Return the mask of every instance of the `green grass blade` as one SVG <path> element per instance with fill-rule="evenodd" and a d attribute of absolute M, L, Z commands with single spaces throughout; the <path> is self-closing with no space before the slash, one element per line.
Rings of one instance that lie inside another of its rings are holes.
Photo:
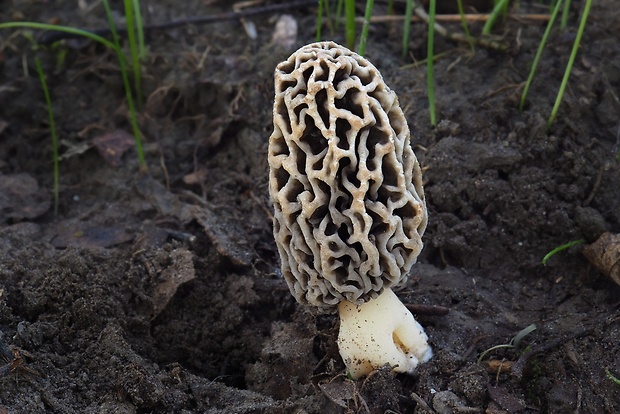
<path fill-rule="evenodd" d="M 566 29 L 568 21 L 568 16 L 570 8 L 571 1 L 567 0 L 564 6 L 564 7 L 561 20 L 561 30 L 563 31 Z"/>
<path fill-rule="evenodd" d="M 58 140 L 52 104 L 49 91 L 44 73 L 39 59 L 35 56 L 35 66 L 40 80 L 44 95 L 48 112 L 49 120 L 50 132 L 52 139 L 53 165 L 53 184 L 54 206 L 54 216 L 57 216 L 58 212 L 59 198 L 59 165 L 58 144 Z"/>
<path fill-rule="evenodd" d="M 549 34 L 554 23 L 560 8 L 563 0 L 558 0 L 553 10 L 548 23 L 546 29 L 539 45 L 527 80 L 520 100 L 519 109 L 521 111 L 523 111 L 526 99 L 527 94 L 531 85 L 543 50 L 546 44 Z"/>
<path fill-rule="evenodd" d="M 137 114 L 129 81 L 127 70 L 127 64 L 126 59 L 120 47 L 119 37 L 118 36 L 109 5 L 108 0 L 103 0 L 104 5 L 114 43 L 114 50 L 116 51 L 118 58 L 124 85 L 128 107 L 130 114 L 130 120 L 132 127 L 141 170 L 146 171 L 147 169 L 142 146 L 141 133 L 138 126 L 137 118 Z"/>
<path fill-rule="evenodd" d="M 335 26 L 335 30 L 339 30 L 340 25 L 340 21 L 343 15 L 344 0 L 338 0 L 336 7 Z"/>
<path fill-rule="evenodd" d="M 366 5 L 364 18 L 364 22 L 362 27 L 362 31 L 360 37 L 359 52 L 358 50 L 359 55 L 364 56 L 366 46 L 369 29 L 370 21 L 373 12 L 374 0 L 367 0 Z"/>
<path fill-rule="evenodd" d="M 616 384 L 620 386 L 620 379 L 616 377 L 612 374 L 608 368 L 605 368 L 605 372 L 608 378 L 609 379 Z"/>
<path fill-rule="evenodd" d="M 111 42 L 103 37 L 88 31 L 81 29 L 42 23 L 32 22 L 9 22 L 7 23 L 0 23 L 0 29 L 21 28 L 27 28 L 43 30 L 56 31 L 64 32 L 84 37 L 100 43 L 113 50 L 117 47 Z"/>
<path fill-rule="evenodd" d="M 570 76 L 577 52 L 579 47 L 591 6 L 593 0 L 586 0 L 586 2 L 582 14 L 579 28 L 573 46 L 560 88 L 550 117 L 547 123 L 548 129 L 554 121 L 556 117 Z"/>
<path fill-rule="evenodd" d="M 354 50 L 355 46 L 355 0 L 345 0 L 345 34 L 347 46 L 349 49 Z"/>
<path fill-rule="evenodd" d="M 518 333 L 515 336 L 511 342 L 515 347 L 518 347 L 521 341 L 528 335 L 537 329 L 537 328 L 536 324 L 530 324 L 530 325 L 523 329 Z"/>
<path fill-rule="evenodd" d="M 543 259 L 542 260 L 542 265 L 546 265 L 548 260 L 557 253 L 567 249 L 573 246 L 578 245 L 585 243 L 585 240 L 581 239 L 577 240 L 575 240 L 559 246 L 555 248 L 545 255 Z"/>
<path fill-rule="evenodd" d="M 436 126 L 435 100 L 434 89 L 434 45 L 435 23 L 436 0 L 430 0 L 429 5 L 428 41 L 427 48 L 427 74 L 428 94 L 430 121 L 432 126 Z"/>
<path fill-rule="evenodd" d="M 468 42 L 472 51 L 474 51 L 475 47 L 474 46 L 474 41 L 471 35 L 468 24 L 466 20 L 462 3 L 462 0 L 457 0 L 457 4 L 461 22 L 461 24 L 465 33 Z"/>
<path fill-rule="evenodd" d="M 407 0 L 406 2 L 405 19 L 403 23 L 403 33 L 401 54 L 401 58 L 404 59 L 406 58 L 408 51 L 410 34 L 411 20 L 412 15 L 413 11 L 413 0 Z"/>
<path fill-rule="evenodd" d="M 324 0 L 318 0 L 317 20 L 316 33 L 316 42 L 320 42 L 322 33 L 321 34 L 322 26 L 323 14 Z"/>
<path fill-rule="evenodd" d="M 138 40 L 138 56 L 141 62 L 142 63 L 146 58 L 146 51 L 144 35 L 144 26 L 140 6 L 139 0 L 133 0 L 133 7 L 135 24 L 136 32 Z"/>
<path fill-rule="evenodd" d="M 136 94 L 136 100 L 139 102 L 142 96 L 141 79 L 141 64 L 139 56 L 138 45 L 136 37 L 136 32 L 134 14 L 133 0 L 124 0 L 124 7 L 127 30 L 127 36 L 130 50 L 130 54 L 134 78 L 134 90 Z"/>
<path fill-rule="evenodd" d="M 480 364 L 484 358 L 487 354 L 498 349 L 509 348 L 514 348 L 514 345 L 510 344 L 500 344 L 487 349 L 482 352 L 479 357 L 476 364 Z"/>
<path fill-rule="evenodd" d="M 509 0 L 500 0 L 496 2 L 496 3 L 483 28 L 482 33 L 484 35 L 489 35 L 491 30 L 498 18 L 506 9 Z"/>

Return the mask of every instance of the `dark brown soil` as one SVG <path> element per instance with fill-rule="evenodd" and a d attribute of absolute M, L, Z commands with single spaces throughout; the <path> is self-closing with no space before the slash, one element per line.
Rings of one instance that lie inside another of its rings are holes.
<path fill-rule="evenodd" d="M 118 65 L 112 52 L 79 38 L 51 46 L 36 46 L 29 30 L 0 31 L 0 352 L 0 413 L 462 413 L 620 413 L 620 385 L 609 376 L 620 377 L 620 287 L 593 267 L 574 247 L 555 256 L 543 267 L 540 259 L 555 246 L 580 238 L 591 244 L 602 232 L 620 233 L 620 168 L 617 158 L 620 121 L 620 12 L 613 0 L 595 2 L 557 122 L 547 131 L 546 124 L 572 45 L 583 1 L 573 1 L 568 32 L 552 34 L 524 112 L 517 111 L 519 95 L 545 24 L 512 19 L 494 29 L 510 47 L 507 53 L 437 40 L 436 87 L 439 126 L 429 126 L 425 68 L 400 59 L 400 26 L 373 25 L 366 55 L 382 72 L 388 85 L 397 92 L 412 129 L 414 148 L 423 166 L 430 218 L 424 252 L 399 297 L 406 303 L 438 305 L 451 309 L 447 316 L 418 315 L 436 352 L 415 377 L 380 370 L 357 382 L 347 379 L 335 345 L 338 318 L 296 305 L 281 277 L 273 238 L 267 189 L 266 145 L 271 129 L 274 66 L 293 51 L 270 42 L 278 14 L 273 12 L 247 20 L 256 25 L 257 39 L 251 40 L 236 20 L 150 32 L 140 120 L 149 172 L 141 175 L 133 147 L 118 160 L 104 156 L 106 142 L 119 152 L 131 130 Z M 76 27 L 106 27 L 102 4 L 89 11 L 78 8 L 81 1 L 4 1 L 0 7 L 0 20 L 53 21 Z M 227 1 L 142 2 L 148 24 L 231 10 Z M 51 137 L 45 104 L 33 57 L 40 57 L 49 83 L 62 154 L 59 214 L 53 213 Z M 315 8 L 290 9 L 300 28 L 293 49 L 314 40 Z M 425 26 L 415 25 L 412 34 L 412 58 L 425 59 Z M 506 343 L 532 323 L 538 327 L 515 347 L 503 347 L 479 356 L 491 347 Z M 542 13 L 535 5 L 523 1 L 518 13 Z M 120 16 L 122 1 L 111 3 Z M 454 32 L 461 29 L 456 23 L 445 25 Z M 341 30 L 332 37 L 343 44 Z"/>

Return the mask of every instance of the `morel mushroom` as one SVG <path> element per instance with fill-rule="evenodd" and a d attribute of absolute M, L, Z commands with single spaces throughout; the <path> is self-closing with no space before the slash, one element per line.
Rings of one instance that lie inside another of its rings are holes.
<path fill-rule="evenodd" d="M 338 347 L 350 374 L 356 379 L 387 363 L 399 372 L 413 372 L 419 363 L 428 361 L 432 355 L 425 332 L 390 289 L 403 283 L 422 248 L 421 240 L 427 221 L 420 166 L 411 148 L 409 129 L 395 93 L 385 84 L 380 73 L 368 60 L 334 42 L 322 42 L 304 46 L 276 67 L 275 75 L 274 130 L 269 140 L 270 192 L 274 207 L 274 235 L 280 256 L 283 276 L 297 301 L 327 310 L 337 307 L 341 318 Z"/>

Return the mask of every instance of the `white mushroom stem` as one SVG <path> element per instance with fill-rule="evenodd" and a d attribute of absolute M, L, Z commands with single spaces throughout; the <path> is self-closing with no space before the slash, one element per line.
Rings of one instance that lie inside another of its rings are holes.
<path fill-rule="evenodd" d="M 370 300 L 361 305 L 356 305 L 350 302 L 344 301 L 338 305 L 340 320 L 340 328 L 338 340 L 339 351 L 347 367 L 349 374 L 355 379 L 368 374 L 374 370 L 388 364 L 397 372 L 406 373 L 413 373 L 419 363 L 427 362 L 432 356 L 432 350 L 428 343 L 428 338 L 423 329 L 410 312 L 401 302 L 391 289 L 385 289 L 376 299 Z"/>

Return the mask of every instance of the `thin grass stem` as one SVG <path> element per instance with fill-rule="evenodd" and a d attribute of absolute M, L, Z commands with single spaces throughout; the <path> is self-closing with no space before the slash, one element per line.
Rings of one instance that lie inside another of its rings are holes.
<path fill-rule="evenodd" d="M 563 0 L 558 0 L 553 10 L 548 23 L 546 29 L 539 45 L 530 71 L 520 100 L 519 109 L 520 111 L 524 111 L 523 110 L 528 92 L 533 80 L 543 50 L 546 44 L 549 34 L 554 23 L 560 8 L 562 4 Z"/>
<path fill-rule="evenodd" d="M 54 208 L 54 216 L 58 216 L 59 196 L 59 163 L 58 144 L 58 140 L 52 104 L 49 91 L 44 73 L 39 59 L 35 56 L 35 65 L 43 91 L 48 112 L 50 131 L 52 142 L 53 166 L 53 186 Z"/>
<path fill-rule="evenodd" d="M 579 27 L 568 62 L 556 100 L 550 117 L 547 123 L 547 127 L 549 128 L 556 118 L 566 88 L 579 47 L 591 6 L 593 0 L 586 0 L 586 2 L 582 14 Z"/>
<path fill-rule="evenodd" d="M 138 41 L 138 56 L 141 62 L 142 63 L 146 58 L 146 51 L 144 33 L 144 26 L 141 11 L 140 4 L 140 0 L 133 0 L 133 7 L 135 24 Z"/>
<path fill-rule="evenodd" d="M 403 33 L 401 53 L 401 58 L 405 59 L 407 55 L 409 46 L 410 31 L 411 23 L 411 19 L 413 11 L 413 0 L 407 0 L 406 3 L 405 15 L 405 19 L 403 23 Z"/>
<path fill-rule="evenodd" d="M 343 15 L 344 1 L 346 0 L 338 0 L 338 2 L 336 6 L 335 26 L 335 30 L 339 30 L 340 25 L 340 21 Z"/>
<path fill-rule="evenodd" d="M 508 0 L 500 0 L 495 3 L 495 5 L 484 26 L 482 32 L 483 35 L 489 35 L 491 30 L 498 18 L 503 12 L 508 4 Z"/>
<path fill-rule="evenodd" d="M 27 28 L 52 31 L 63 32 L 85 37 L 100 43 L 113 50 L 117 47 L 111 42 L 103 37 L 88 31 L 70 27 L 34 22 L 9 22 L 7 23 L 0 23 L 0 29 L 21 28 Z"/>
<path fill-rule="evenodd" d="M 566 28 L 568 23 L 568 19 L 570 8 L 571 0 L 567 0 L 564 6 L 564 7 L 561 19 L 561 29 L 563 32 Z"/>
<path fill-rule="evenodd" d="M 345 35 L 346 39 L 347 47 L 352 50 L 355 48 L 355 0 L 345 0 Z"/>
<path fill-rule="evenodd" d="M 475 49 L 474 45 L 474 41 L 471 35 L 467 21 L 465 16 L 463 7 L 462 2 L 462 0 L 457 0 L 457 4 L 461 22 L 461 24 L 465 33 L 467 41 L 469 44 L 472 51 L 476 50 Z"/>
<path fill-rule="evenodd" d="M 323 15 L 324 0 L 318 0 L 317 20 L 316 31 L 316 41 L 319 42 L 321 41 L 321 35 Z"/>
<path fill-rule="evenodd" d="M 427 74 L 428 94 L 430 121 L 432 126 L 436 125 L 435 101 L 434 88 L 434 38 L 435 30 L 436 0 L 430 0 L 429 5 L 428 41 L 427 46 Z"/>
<path fill-rule="evenodd" d="M 134 13 L 134 6 L 132 0 L 124 0 L 124 8 L 127 31 L 127 35 L 130 51 L 130 55 L 132 64 L 134 85 L 134 90 L 136 94 L 136 100 L 139 104 L 142 96 L 141 77 L 141 64 L 139 56 L 138 45 L 136 37 L 136 31 Z"/>
<path fill-rule="evenodd" d="M 141 141 L 141 137 L 137 121 L 137 115 L 133 101 L 130 83 L 127 74 L 127 62 L 126 58 L 122 52 L 115 29 L 113 29 L 113 36 L 115 41 L 111 42 L 103 37 L 85 30 L 74 28 L 34 22 L 9 22 L 7 23 L 0 23 L 0 29 L 21 28 L 27 28 L 63 32 L 85 37 L 101 44 L 115 51 L 118 58 L 129 107 L 130 113 L 130 117 L 138 154 L 139 162 L 142 171 L 147 169 L 144 157 Z M 108 20 L 113 24 L 109 7 L 107 0 L 103 0 L 108 16 Z"/>
<path fill-rule="evenodd" d="M 364 55 L 369 31 L 370 21 L 373 12 L 374 0 L 366 0 L 366 6 L 365 10 L 364 21 L 360 37 L 360 41 L 358 53 L 362 56 Z"/>

